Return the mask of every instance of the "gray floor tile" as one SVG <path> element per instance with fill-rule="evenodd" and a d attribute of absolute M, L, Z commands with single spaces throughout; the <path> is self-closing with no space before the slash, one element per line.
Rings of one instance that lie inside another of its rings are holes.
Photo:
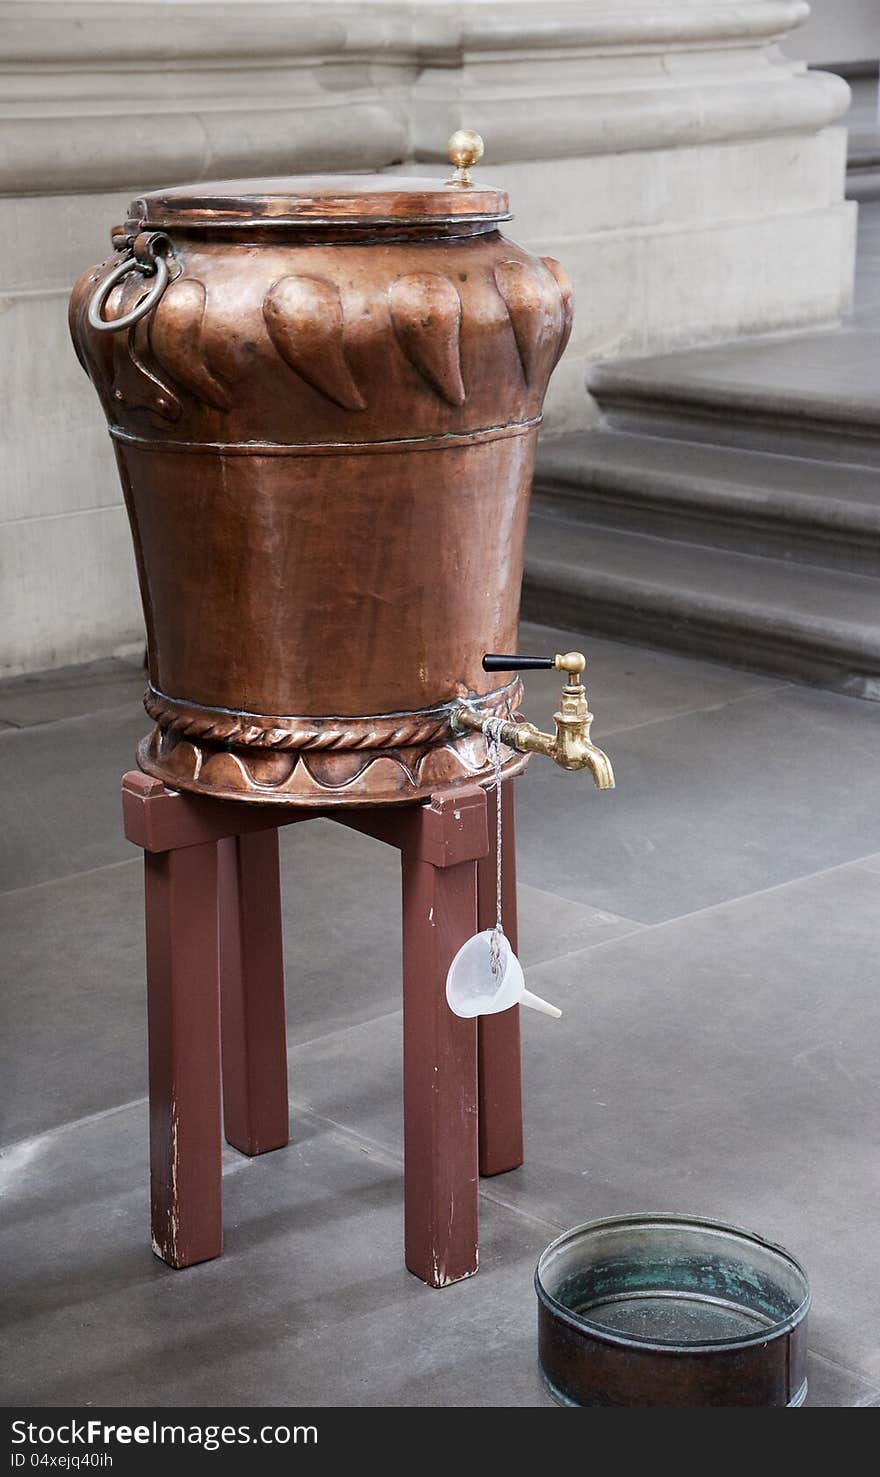
<path fill-rule="evenodd" d="M 401 989 L 400 861 L 398 851 L 328 821 L 319 820 L 281 831 L 288 1013 L 291 1035 L 299 1038 L 324 1033 L 398 1009 Z M 575 904 L 526 885 L 519 888 L 520 955 L 530 965 L 627 934 L 641 925 L 588 905 Z"/>
<path fill-rule="evenodd" d="M 815 1352 L 808 1350 L 807 1363 L 808 1391 L 806 1403 L 807 1407 L 849 1407 L 874 1405 L 880 1397 L 880 1390 L 860 1376 Z"/>
<path fill-rule="evenodd" d="M 611 913 L 582 904 L 572 904 L 569 899 L 523 884 L 518 885 L 519 927 L 518 956 L 524 966 L 529 967 L 584 949 L 589 949 L 640 929 L 643 925 Z"/>
<path fill-rule="evenodd" d="M 658 922 L 877 851 L 880 846 L 880 769 L 876 762 L 880 717 L 876 705 L 812 689 L 789 687 L 615 734 L 605 745 L 616 770 L 617 790 L 598 793 L 585 775 L 569 775 L 539 758 L 532 763 L 519 785 L 519 876 L 523 882 L 647 923 Z"/>
<path fill-rule="evenodd" d="M 123 772 L 134 767 L 137 741 L 149 730 L 149 719 L 133 704 L 102 712 L 98 718 L 81 718 L 0 733 L 0 874 L 0 892 L 129 859 L 132 850 L 122 833 L 120 783 Z"/>
<path fill-rule="evenodd" d="M 143 714 L 142 702 L 146 681 L 143 672 L 133 664 L 112 658 L 44 672 L 37 672 L 0 681 L 0 724 L 25 727 L 81 716 L 130 703 L 132 710 Z"/>
<path fill-rule="evenodd" d="M 398 851 L 329 821 L 319 820 L 281 831 L 282 868 L 289 1039 L 302 1041 L 398 1010 L 401 988 L 400 867 Z M 520 955 L 529 965 L 629 934 L 642 925 L 591 906 L 575 904 L 528 886 L 519 886 Z"/>
<path fill-rule="evenodd" d="M 293 1039 L 305 1039 L 396 1009 L 401 999 L 400 868 L 398 851 L 326 820 L 316 820 L 281 830 L 282 890 L 285 925 L 285 970 L 289 1029 Z"/>
<path fill-rule="evenodd" d="M 177 1405 L 454 1406 L 550 1406 L 536 1366 L 532 1267 L 555 1227 L 511 1214 L 494 1200 L 481 1201 L 482 1258 L 479 1276 L 437 1295 L 403 1271 L 401 1256 L 401 1178 L 399 1161 L 315 1120 L 299 1121 L 297 1141 L 286 1150 L 252 1162 L 227 1153 L 225 1167 L 226 1250 L 223 1259 L 176 1275 L 152 1258 L 147 1243 L 145 1108 L 130 1108 L 32 1142 L 25 1151 L 0 1156 L 0 1177 L 7 1208 L 0 1239 L 5 1271 L 0 1303 L 9 1347 L 16 1351 L 0 1372 L 0 1399 L 11 1405 Z M 876 1387 L 812 1350 L 808 1360 L 811 1406 L 873 1404 Z"/>
<path fill-rule="evenodd" d="M 2 941 L 4 986 L 0 993 L 0 1141 L 5 1143 L 41 1133 L 59 1124 L 118 1105 L 146 1093 L 146 1020 L 144 966 L 142 866 L 133 853 L 129 863 L 0 896 L 0 937 Z"/>
<path fill-rule="evenodd" d="M 146 1093 L 146 1028 L 142 869 L 139 855 L 130 848 L 129 862 L 0 895 L 0 931 L 7 988 L 0 992 L 0 1142 L 11 1142 L 120 1104 Z M 323 820 L 282 831 L 286 974 L 290 1039 L 297 1042 L 396 1010 L 400 1001 L 400 889 L 398 852 Z M 520 899 L 522 957 L 530 965 L 627 933 L 640 925 L 524 887 Z"/>
<path fill-rule="evenodd" d="M 643 1208 L 691 1210 L 751 1226 L 791 1247 L 807 1267 L 814 1293 L 812 1347 L 880 1385 L 880 1185 L 876 1173 L 876 1147 L 880 1125 L 880 1000 L 876 988 L 877 922 L 880 912 L 880 878 L 853 865 L 608 945 L 601 951 L 531 971 L 531 987 L 566 1003 L 566 1032 L 557 1038 L 526 1020 L 525 1054 L 530 1133 L 529 1162 L 505 1198 L 548 1217 L 570 1220 Z"/>
<path fill-rule="evenodd" d="M 769 692 L 787 685 L 776 679 L 678 655 L 524 622 L 520 631 L 519 649 L 529 655 L 546 655 L 582 649 L 587 658 L 586 681 L 589 703 L 595 715 L 593 738 L 601 747 L 608 734 L 685 713 L 712 708 L 748 694 Z M 562 679 L 554 670 L 523 673 L 526 695 L 522 710 L 539 728 L 552 730 L 552 716 L 559 704 Z"/>
<path fill-rule="evenodd" d="M 479 1276 L 437 1294 L 405 1272 L 402 1257 L 401 1164 L 317 1123 L 300 1124 L 298 1143 L 258 1161 L 228 1155 L 225 1178 L 226 1249 L 223 1259 L 177 1274 L 162 1266 L 148 1251 L 144 1109 L 130 1109 L 52 1136 L 15 1164 L 0 1157 L 0 1175 L 6 1176 L 8 1209 L 1 1232 L 3 1323 L 16 1358 L 6 1361 L 0 1396 L 7 1404 L 371 1406 L 480 1404 L 489 1406 L 550 1405 L 537 1372 L 532 1271 L 550 1231 L 487 1202 L 482 1217 L 482 1264 Z"/>
<path fill-rule="evenodd" d="M 880 1210 L 875 1148 L 880 1134 L 880 1000 L 876 988 L 876 943 L 880 877 L 853 865 L 537 967 L 529 972 L 528 985 L 566 1009 L 559 1025 L 524 1012 L 527 1156 L 523 1169 L 484 1183 L 484 1194 L 555 1225 L 647 1208 L 707 1215 L 749 1225 L 790 1247 L 806 1265 L 814 1289 L 813 1348 L 874 1386 L 880 1385 L 880 1248 L 875 1232 Z M 292 1052 L 292 1091 L 294 1100 L 396 1152 L 400 1144 L 400 1022 L 388 1016 Z"/>

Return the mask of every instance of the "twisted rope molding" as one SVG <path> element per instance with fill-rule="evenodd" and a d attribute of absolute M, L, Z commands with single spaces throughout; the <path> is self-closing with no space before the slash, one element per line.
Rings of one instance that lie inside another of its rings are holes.
<path fill-rule="evenodd" d="M 272 717 L 253 720 L 253 716 L 181 703 L 149 687 L 144 698 L 144 708 L 164 732 L 184 738 L 271 749 L 338 750 L 415 747 L 453 738 L 450 719 L 457 702 L 418 712 L 346 720 Z M 523 697 L 522 683 L 517 679 L 500 690 L 471 700 L 472 707 L 486 715 L 512 718 Z"/>

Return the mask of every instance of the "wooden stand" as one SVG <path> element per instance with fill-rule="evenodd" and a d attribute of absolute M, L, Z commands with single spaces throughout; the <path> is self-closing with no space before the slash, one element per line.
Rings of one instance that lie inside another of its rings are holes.
<path fill-rule="evenodd" d="M 431 1286 L 440 1287 L 474 1274 L 478 1264 L 477 1177 L 515 1169 L 523 1160 L 518 1008 L 476 1022 L 459 1019 L 446 1006 L 445 983 L 449 962 L 467 937 L 495 922 L 495 807 L 477 785 L 435 794 L 428 804 L 326 811 L 225 801 L 167 790 L 161 782 L 134 770 L 123 777 L 124 834 L 144 851 L 148 1001 L 152 1233 L 155 1253 L 176 1269 L 215 1257 L 222 1252 L 221 1121 L 229 1144 L 250 1156 L 285 1146 L 289 1138 L 278 827 L 322 815 L 399 848 L 403 891 L 403 967 L 406 1266 Z M 503 785 L 504 929 L 516 949 L 515 855 L 512 781 Z"/>

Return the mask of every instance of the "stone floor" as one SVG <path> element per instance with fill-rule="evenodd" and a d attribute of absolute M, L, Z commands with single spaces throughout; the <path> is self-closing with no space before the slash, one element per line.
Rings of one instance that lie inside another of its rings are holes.
<path fill-rule="evenodd" d="M 532 988 L 564 1006 L 562 1023 L 531 1015 L 524 1022 L 527 1164 L 482 1186 L 482 1265 L 477 1279 L 433 1293 L 404 1271 L 401 1252 L 400 1042 L 397 857 L 380 845 L 321 820 L 284 832 L 293 1144 L 254 1162 L 229 1152 L 225 1171 L 226 1253 L 221 1260 L 175 1274 L 152 1257 L 148 1245 L 144 1005 L 140 863 L 120 835 L 118 782 L 144 724 L 135 669 L 113 662 L 0 687 L 0 829 L 4 837 L 0 927 L 6 976 L 0 1024 L 3 1360 L 0 1397 L 7 1405 L 549 1405 L 535 1366 L 534 1260 L 558 1230 L 587 1218 L 648 1208 L 732 1218 L 785 1243 L 805 1261 L 814 1289 L 809 1376 L 812 1405 L 880 1404 L 880 994 L 876 987 L 880 876 L 880 785 L 877 705 L 598 639 L 589 644 L 597 737 L 613 756 L 619 787 L 606 795 L 537 761 L 519 785 L 522 950 Z M 551 713 L 557 682 L 542 674 L 529 679 L 529 713 Z M 562 633 L 527 629 L 522 649 L 567 646 Z"/>

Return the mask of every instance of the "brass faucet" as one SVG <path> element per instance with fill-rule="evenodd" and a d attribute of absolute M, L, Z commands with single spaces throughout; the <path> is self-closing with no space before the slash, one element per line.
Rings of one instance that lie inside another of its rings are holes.
<path fill-rule="evenodd" d="M 570 653 L 543 658 L 485 654 L 482 665 L 485 671 L 510 671 L 552 667 L 568 674 L 568 681 L 563 689 L 560 710 L 554 715 L 555 734 L 544 733 L 528 722 L 501 722 L 495 730 L 502 742 L 520 752 L 545 754 L 565 770 L 589 769 L 598 789 L 611 789 L 615 784 L 612 767 L 607 755 L 589 740 L 593 716 L 588 707 L 585 689 L 580 679 L 585 666 L 585 657 L 579 651 Z M 487 719 L 471 707 L 464 703 L 453 711 L 452 725 L 455 731 L 487 731 Z"/>

